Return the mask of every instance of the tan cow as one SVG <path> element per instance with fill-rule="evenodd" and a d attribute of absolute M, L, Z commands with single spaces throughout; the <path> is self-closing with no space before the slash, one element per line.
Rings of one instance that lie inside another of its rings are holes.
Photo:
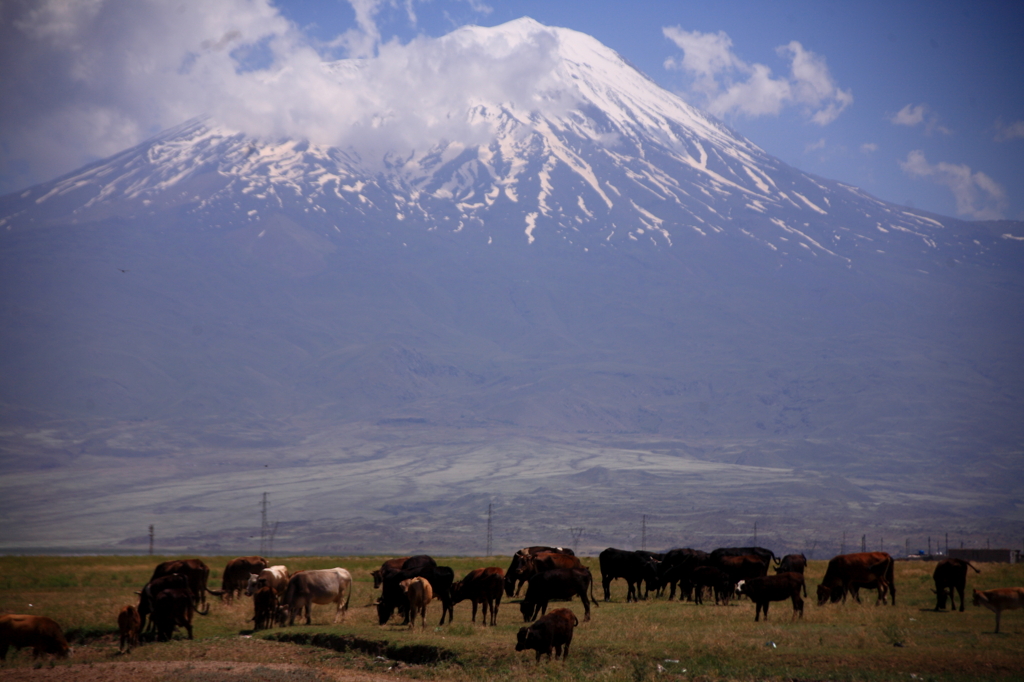
<path fill-rule="evenodd" d="M 278 597 L 283 595 L 287 587 L 290 576 L 286 566 L 282 565 L 275 565 L 263 569 L 257 574 L 250 574 L 245 591 L 246 596 L 254 596 L 258 590 L 265 586 L 272 588 Z"/>
<path fill-rule="evenodd" d="M 131 648 L 138 645 L 138 638 L 141 627 L 141 618 L 139 613 L 135 606 L 131 605 L 126 605 L 121 611 L 118 616 L 118 625 L 120 637 L 119 653 L 131 653 Z"/>
<path fill-rule="evenodd" d="M 290 577 L 283 601 L 289 612 L 289 625 L 293 625 L 296 616 L 304 609 L 307 625 L 311 624 L 311 605 L 316 604 L 337 604 L 337 609 L 333 622 L 337 623 L 339 617 L 344 617 L 349 605 L 352 592 L 352 578 L 350 572 L 343 568 L 336 568 L 299 571 Z"/>
<path fill-rule="evenodd" d="M 995 633 L 999 633 L 1000 628 L 1001 614 L 1004 610 L 1012 610 L 1024 608 L 1024 587 L 1012 587 L 1010 588 L 999 588 L 983 591 L 973 590 L 973 602 L 975 606 L 984 606 L 996 614 L 996 622 Z"/>
<path fill-rule="evenodd" d="M 16 648 L 32 647 L 34 660 L 44 653 L 52 654 L 65 659 L 69 654 L 70 650 L 60 626 L 53 620 L 44 616 L 10 614 L 0 617 L 0 660 L 6 660 L 8 648 L 12 646 Z"/>
<path fill-rule="evenodd" d="M 420 614 L 421 618 L 421 626 L 425 629 L 425 616 L 427 607 L 433 597 L 433 593 L 431 585 L 424 577 L 415 577 L 400 582 L 400 585 L 409 602 L 410 625 L 410 629 L 414 627 L 416 614 Z"/>

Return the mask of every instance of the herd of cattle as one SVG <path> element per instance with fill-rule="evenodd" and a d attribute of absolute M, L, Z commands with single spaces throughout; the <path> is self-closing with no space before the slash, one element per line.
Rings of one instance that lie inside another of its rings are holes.
<path fill-rule="evenodd" d="M 507 570 L 497 567 L 477 568 L 456 582 L 454 570 L 425 555 L 390 559 L 372 573 L 375 589 L 382 589 L 376 607 L 379 625 L 386 625 L 396 612 L 412 628 L 418 615 L 424 628 L 427 604 L 436 599 L 441 605 L 440 626 L 453 621 L 455 603 L 471 601 L 473 624 L 480 605 L 484 625 L 495 625 L 502 597 L 518 596 L 526 585 L 519 609 L 527 625 L 518 631 L 516 651 L 533 649 L 539 661 L 542 654 L 566 658 L 578 618 L 566 607 L 546 612 L 550 601 L 580 599 L 584 609 L 584 622 L 591 619 L 591 601 L 596 605 L 592 573 L 570 549 L 535 545 L 516 552 Z M 234 558 L 225 567 L 220 590 L 208 587 L 210 568 L 200 559 L 176 560 L 161 563 L 139 593 L 139 604 L 125 606 L 118 616 L 121 652 L 130 652 L 140 639 L 168 641 L 179 626 L 193 639 L 193 614 L 208 614 L 207 593 L 231 601 L 244 594 L 252 597 L 254 630 L 293 624 L 299 615 L 310 625 L 312 605 L 335 604 L 334 623 L 346 615 L 352 596 L 352 575 L 344 568 L 303 570 L 290 575 L 285 565 L 272 566 L 260 556 Z M 599 556 L 604 601 L 610 601 L 610 583 L 622 578 L 627 584 L 627 603 L 668 593 L 668 600 L 685 599 L 699 603 L 712 597 L 716 604 L 726 604 L 736 595 L 747 596 L 755 605 L 755 622 L 767 617 L 770 602 L 791 600 L 794 619 L 803 616 L 806 558 L 800 553 L 777 558 L 771 551 L 760 547 L 720 548 L 710 553 L 687 548 L 661 553 L 606 548 Z M 830 560 L 817 592 L 817 604 L 844 602 L 849 595 L 859 602 L 861 588 L 878 590 L 876 604 L 896 603 L 893 557 L 883 551 L 839 555 Z M 59 625 L 47 617 L 11 614 L 0 616 L 0 660 L 5 660 L 8 647 L 32 647 L 34 657 L 46 652 L 66 657 L 69 648 Z M 979 571 L 967 561 L 946 559 L 937 564 L 933 574 L 938 611 L 945 609 L 947 597 L 955 610 L 957 593 L 962 613 L 968 568 Z M 1024 588 L 1003 588 L 981 592 L 974 589 L 974 603 L 995 611 L 997 633 L 1002 611 L 1024 607 Z"/>

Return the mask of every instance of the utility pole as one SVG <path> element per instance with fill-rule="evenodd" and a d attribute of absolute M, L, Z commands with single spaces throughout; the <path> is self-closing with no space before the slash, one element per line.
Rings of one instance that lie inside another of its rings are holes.
<path fill-rule="evenodd" d="M 488 557 L 492 556 L 492 546 L 493 542 L 492 529 L 492 505 L 490 502 L 488 506 L 487 523 L 486 554 Z"/>
<path fill-rule="evenodd" d="M 756 547 L 757 543 L 757 521 L 754 522 L 754 528 L 753 543 Z"/>
<path fill-rule="evenodd" d="M 946 532 L 945 535 L 945 553 L 947 557 L 949 553 L 948 535 L 948 532 Z"/>
<path fill-rule="evenodd" d="M 866 552 L 866 534 L 863 534 L 862 537 L 861 550 L 862 552 Z"/>
<path fill-rule="evenodd" d="M 154 552 L 154 544 L 155 532 L 154 525 L 150 523 L 149 528 L 149 555 L 152 556 Z"/>
<path fill-rule="evenodd" d="M 645 513 L 642 517 L 642 551 L 646 551 L 646 533 L 647 535 L 646 526 L 646 520 L 647 516 Z"/>
<path fill-rule="evenodd" d="M 932 553 L 931 546 L 931 539 L 929 535 L 928 537 L 928 553 L 929 557 L 930 557 Z"/>

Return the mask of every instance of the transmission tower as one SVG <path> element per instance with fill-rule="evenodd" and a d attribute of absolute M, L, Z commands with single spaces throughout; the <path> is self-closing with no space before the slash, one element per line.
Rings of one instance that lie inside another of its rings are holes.
<path fill-rule="evenodd" d="M 573 551 L 576 552 L 578 543 L 585 529 L 581 527 L 570 527 L 569 530 L 571 535 L 573 539 Z"/>
<path fill-rule="evenodd" d="M 646 528 L 647 526 L 646 522 L 647 516 L 645 513 L 642 517 L 642 550 L 646 552 L 646 536 L 647 532 Z"/>

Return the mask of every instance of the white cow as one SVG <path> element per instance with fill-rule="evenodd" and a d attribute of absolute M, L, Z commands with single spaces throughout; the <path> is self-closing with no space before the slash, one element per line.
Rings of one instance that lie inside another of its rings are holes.
<path fill-rule="evenodd" d="M 304 609 L 307 625 L 311 624 L 311 605 L 337 603 L 337 610 L 333 622 L 337 623 L 339 617 L 343 617 L 349 605 L 352 591 L 352 576 L 345 568 L 337 568 L 300 571 L 290 577 L 283 600 L 289 612 L 289 625 L 294 624 L 295 617 Z"/>
<path fill-rule="evenodd" d="M 276 565 L 264 569 L 258 574 L 250 574 L 246 590 L 245 592 L 247 596 L 252 596 L 263 586 L 271 587 L 279 597 L 282 595 L 286 589 L 289 581 L 289 573 L 285 565 Z"/>

